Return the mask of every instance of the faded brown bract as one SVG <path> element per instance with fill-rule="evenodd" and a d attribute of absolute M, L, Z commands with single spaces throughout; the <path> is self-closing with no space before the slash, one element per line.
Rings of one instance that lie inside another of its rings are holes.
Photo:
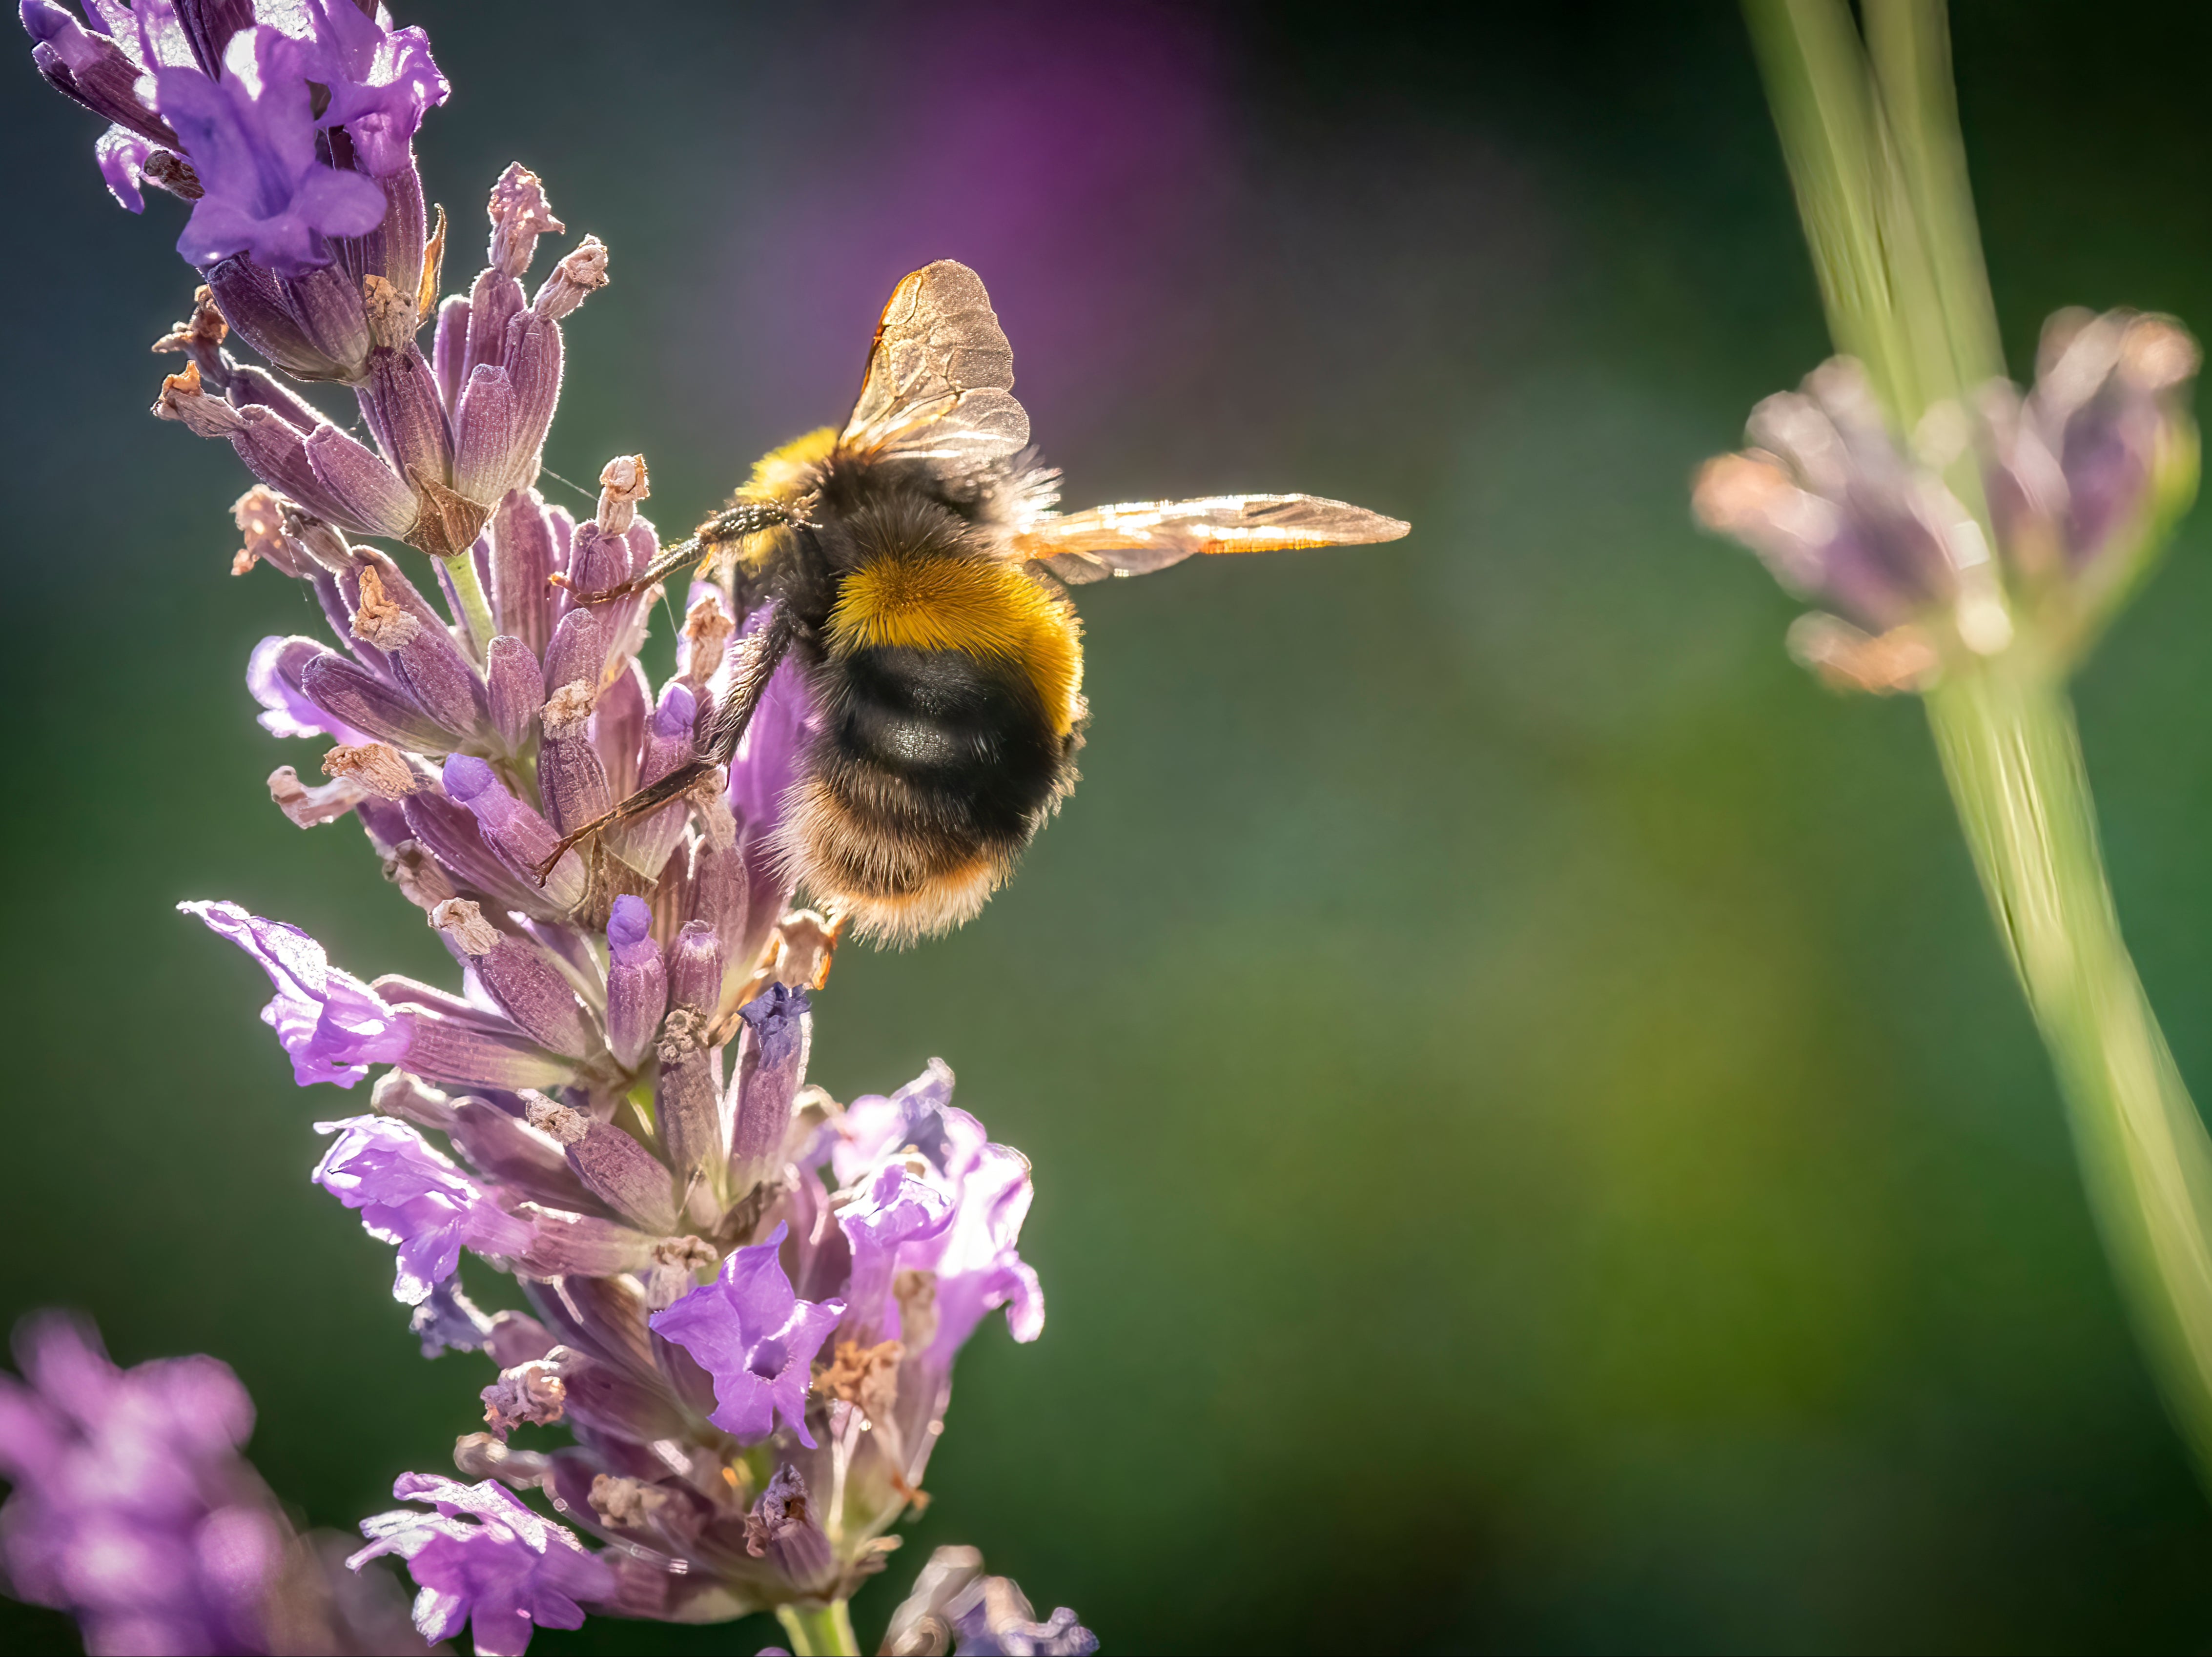
<path fill-rule="evenodd" d="M 529 1126 L 544 1132 L 562 1146 L 575 1144 L 585 1138 L 592 1125 L 589 1118 L 540 1094 L 526 1094 L 526 1120 Z"/>
<path fill-rule="evenodd" d="M 271 798 L 291 821 L 301 828 L 312 828 L 347 814 L 366 796 L 366 791 L 350 778 L 339 778 L 324 786 L 311 788 L 301 782 L 293 767 L 281 766 L 270 773 L 267 780 Z"/>
<path fill-rule="evenodd" d="M 555 739 L 567 739 L 582 736 L 598 697 L 596 687 L 580 679 L 559 686 L 548 696 L 540 714 L 545 737 Z"/>
<path fill-rule="evenodd" d="M 244 539 L 244 546 L 233 556 L 232 574 L 243 576 L 264 558 L 277 561 L 282 568 L 284 537 L 284 507 L 277 496 L 264 485 L 257 484 L 236 499 L 231 509 L 234 520 Z"/>
<path fill-rule="evenodd" d="M 487 956 L 497 948 L 501 938 L 498 929 L 483 917 L 480 906 L 471 901 L 457 897 L 441 901 L 428 914 L 429 926 L 448 934 L 465 953 L 474 958 Z"/>
<path fill-rule="evenodd" d="M 643 454 L 616 457 L 605 466 L 599 479 L 602 491 L 598 507 L 598 524 L 604 534 L 620 534 L 629 530 L 635 520 L 635 502 L 650 495 L 648 472 Z"/>
<path fill-rule="evenodd" d="M 397 749 L 381 742 L 356 745 L 337 745 L 323 756 L 322 768 L 325 776 L 349 778 L 371 794 L 386 800 L 397 800 L 417 791 L 422 784 Z"/>
<path fill-rule="evenodd" d="M 520 1490 L 539 1487 L 550 1474 L 550 1459 L 540 1453 L 517 1450 L 488 1432 L 474 1432 L 457 1437 L 453 1457 L 456 1468 L 466 1478 L 476 1480 L 495 1478 Z"/>
<path fill-rule="evenodd" d="M 419 617 L 387 595 L 381 578 L 374 564 L 364 564 L 360 572 L 359 603 L 351 619 L 351 630 L 357 639 L 386 652 L 398 651 L 417 637 L 422 624 Z"/>
<path fill-rule="evenodd" d="M 419 502 L 417 519 L 404 538 L 407 544 L 430 555 L 443 559 L 456 556 L 470 549 L 490 515 L 491 505 L 470 501 L 417 467 L 409 467 L 409 480 Z"/>
<path fill-rule="evenodd" d="M 545 1358 L 531 1361 L 502 1372 L 496 1381 L 482 1390 L 485 1422 L 494 1435 L 504 1442 L 514 1427 L 524 1424 L 552 1424 L 564 1418 L 566 1385 L 560 1373 L 560 1362 L 568 1353 L 566 1347 L 556 1347 Z"/>
<path fill-rule="evenodd" d="M 718 596 L 711 593 L 694 603 L 686 615 L 682 632 L 688 646 L 685 680 L 695 688 L 704 684 L 720 665 L 729 640 L 734 634 L 737 627 L 723 609 Z"/>
<path fill-rule="evenodd" d="M 384 860 L 383 871 L 385 877 L 397 886 L 410 902 L 428 912 L 457 894 L 443 868 L 414 839 L 401 841 Z"/>

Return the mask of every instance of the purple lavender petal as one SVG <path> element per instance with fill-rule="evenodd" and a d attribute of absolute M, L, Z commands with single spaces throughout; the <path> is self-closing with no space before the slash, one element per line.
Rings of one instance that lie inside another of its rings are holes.
<path fill-rule="evenodd" d="M 263 920 L 228 901 L 198 901 L 178 906 L 248 952 L 265 969 L 277 992 L 261 1014 L 291 1056 L 299 1085 L 330 1081 L 349 1089 L 367 1075 L 369 1064 L 401 1064 L 407 1057 L 413 1035 L 412 1020 L 391 1008 L 362 980 L 330 966 L 322 947 L 297 927 Z"/>
<path fill-rule="evenodd" d="M 363 234 L 374 228 L 386 210 L 383 193 L 368 179 L 337 171 L 317 160 L 305 52 L 271 27 L 258 26 L 231 40 L 222 79 L 167 68 L 155 73 L 158 103 L 205 191 L 177 246 L 187 262 L 202 267 L 240 252 L 283 275 L 330 262 L 325 236 Z"/>
<path fill-rule="evenodd" d="M 841 1335 L 868 1345 L 904 1332 L 896 1328 L 896 1313 L 890 1300 L 894 1272 L 902 1265 L 917 1265 L 927 1252 L 921 1247 L 943 1236 L 953 1222 L 956 1209 L 951 1197 L 934 1182 L 894 1162 L 880 1168 L 850 1203 L 837 1211 L 837 1218 L 852 1249 L 852 1272 L 845 1293 L 848 1308 Z M 902 1248 L 913 1247 L 911 1257 L 902 1257 Z"/>
<path fill-rule="evenodd" d="M 317 1131 L 338 1134 L 311 1177 L 349 1208 L 357 1210 L 370 1235 L 398 1246 L 394 1299 L 417 1306 L 456 1271 L 463 1246 L 487 1256 L 515 1256 L 529 1245 L 530 1226 L 501 1210 L 486 1191 L 425 1142 L 415 1126 L 384 1116 L 366 1116 L 317 1125 Z"/>
<path fill-rule="evenodd" d="M 410 1473 L 394 1482 L 394 1497 L 433 1504 L 435 1515 L 404 1508 L 364 1520 L 360 1527 L 370 1544 L 347 1561 L 356 1570 L 373 1558 L 392 1555 L 405 1562 L 420 1590 L 416 1605 L 416 1627 L 427 1641 L 442 1642 L 470 1624 L 477 1652 L 495 1657 L 520 1657 L 535 1627 L 575 1628 L 585 1620 L 581 1602 L 606 1599 L 615 1592 L 616 1575 L 606 1562 L 586 1549 L 568 1529 L 539 1516 L 494 1482 L 466 1485 L 442 1477 Z"/>
<path fill-rule="evenodd" d="M 713 1283 L 695 1290 L 647 1320 L 653 1331 L 689 1352 L 714 1378 L 717 1406 L 708 1419 L 743 1440 L 757 1442 L 775 1431 L 777 1417 L 807 1448 L 816 1446 L 804 1423 L 812 1360 L 846 1308 L 841 1300 L 811 1302 L 798 1300 L 778 1257 L 788 1228 L 780 1223 L 765 1243 L 732 1251 Z"/>
<path fill-rule="evenodd" d="M 112 125 L 95 143 L 95 159 L 104 182 L 118 203 L 134 214 L 143 212 L 143 186 L 148 160 L 158 147 L 151 141 L 119 124 Z"/>

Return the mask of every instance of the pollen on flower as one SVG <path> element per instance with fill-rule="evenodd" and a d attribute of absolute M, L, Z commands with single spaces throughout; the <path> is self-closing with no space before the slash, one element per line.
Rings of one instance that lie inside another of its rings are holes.
<path fill-rule="evenodd" d="M 413 640 L 421 631 L 421 620 L 387 595 L 381 579 L 374 565 L 366 565 L 360 572 L 360 602 L 350 620 L 354 636 L 380 649 L 395 652 Z"/>

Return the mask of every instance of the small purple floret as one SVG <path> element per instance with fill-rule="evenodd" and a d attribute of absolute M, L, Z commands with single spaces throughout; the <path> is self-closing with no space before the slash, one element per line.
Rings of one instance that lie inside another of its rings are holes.
<path fill-rule="evenodd" d="M 813 1358 L 846 1309 L 842 1299 L 813 1303 L 798 1299 L 778 1256 L 788 1227 L 780 1223 L 764 1244 L 732 1251 L 714 1283 L 693 1290 L 649 1320 L 653 1331 L 689 1352 L 713 1377 L 717 1405 L 708 1419 L 740 1439 L 762 1440 L 774 1432 L 776 1415 L 809 1449 L 816 1446 L 804 1423 Z"/>
<path fill-rule="evenodd" d="M 327 1081 L 349 1089 L 367 1076 L 370 1064 L 402 1062 L 413 1036 L 410 1017 L 392 1009 L 365 983 L 329 965 L 324 949 L 300 928 L 253 916 L 229 901 L 196 901 L 178 906 L 251 954 L 268 974 L 277 992 L 261 1013 L 292 1059 L 300 1086 Z"/>
<path fill-rule="evenodd" d="M 390 1555 L 404 1560 L 419 1588 L 413 1615 L 417 1630 L 430 1642 L 450 1639 L 470 1624 L 476 1651 L 489 1657 L 520 1657 L 538 1626 L 573 1630 L 584 1622 L 583 1602 L 606 1598 L 615 1592 L 615 1574 L 605 1560 L 589 1551 L 566 1527 L 538 1515 L 495 1482 L 465 1484 L 441 1476 L 407 1473 L 394 1482 L 394 1497 L 432 1504 L 435 1514 L 402 1508 L 363 1520 L 360 1528 L 370 1543 L 347 1562 L 356 1570 L 373 1558 Z"/>
<path fill-rule="evenodd" d="M 368 1234 L 398 1247 L 393 1298 L 407 1305 L 421 1305 L 456 1271 L 463 1246 L 487 1256 L 519 1256 L 531 1243 L 531 1226 L 502 1211 L 482 1187 L 425 1141 L 415 1126 L 385 1116 L 366 1116 L 317 1125 L 318 1131 L 339 1133 L 311 1177 L 349 1208 L 359 1210 Z"/>

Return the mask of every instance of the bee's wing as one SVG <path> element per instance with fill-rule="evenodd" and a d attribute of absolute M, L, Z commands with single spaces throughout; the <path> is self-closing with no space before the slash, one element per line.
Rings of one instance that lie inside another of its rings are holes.
<path fill-rule="evenodd" d="M 1212 497 L 1183 501 L 1121 503 L 1070 514 L 1042 513 L 1014 534 L 1007 555 L 1013 559 L 1038 561 L 1071 585 L 1149 573 L 1197 554 L 1242 553 L 1390 541 L 1408 533 L 1409 524 L 1345 503 L 1313 495 L 1252 495 Z"/>
<path fill-rule="evenodd" d="M 1029 416 L 1012 395 L 1012 355 L 980 277 L 964 264 L 944 259 L 909 275 L 900 282 L 878 322 L 860 395 L 840 440 L 841 447 L 904 459 L 991 460 L 1012 453 L 1028 443 Z"/>

